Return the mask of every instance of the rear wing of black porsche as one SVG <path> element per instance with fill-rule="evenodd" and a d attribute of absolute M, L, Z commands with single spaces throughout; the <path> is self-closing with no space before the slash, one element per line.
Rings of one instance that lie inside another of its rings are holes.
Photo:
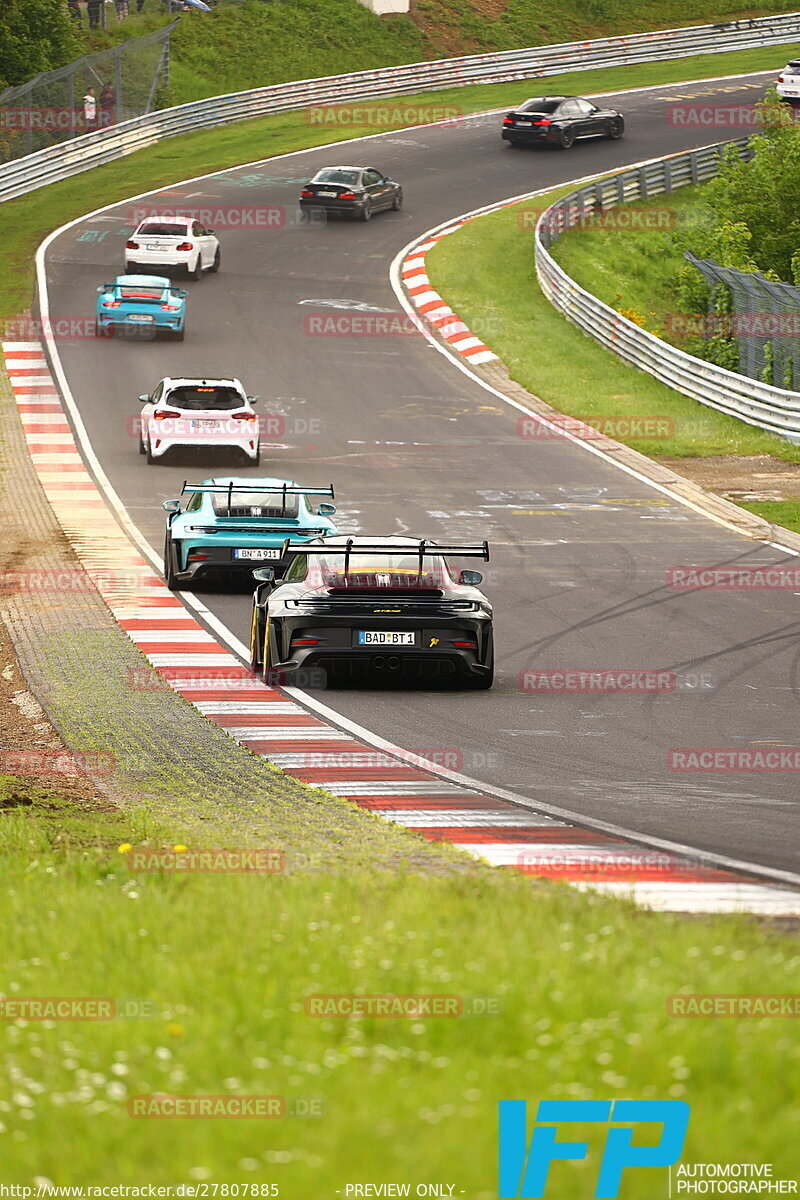
<path fill-rule="evenodd" d="M 223 495 L 227 495 L 228 501 L 227 507 L 230 513 L 233 494 L 271 494 L 282 496 L 283 500 L 282 506 L 285 511 L 287 496 L 296 495 L 334 497 L 334 489 L 332 484 L 326 487 L 308 487 L 296 485 L 265 486 L 236 484 L 232 482 L 228 485 L 218 484 L 194 484 L 184 481 L 181 493 L 209 493 Z"/>
<path fill-rule="evenodd" d="M 419 556 L 421 575 L 423 560 L 427 557 L 450 557 L 479 558 L 485 562 L 489 562 L 489 551 L 488 540 L 475 544 L 438 544 L 427 539 L 422 539 L 415 543 L 400 544 L 391 541 L 362 543 L 356 543 L 350 538 L 346 543 L 333 545 L 324 543 L 312 544 L 294 542 L 290 539 L 286 539 L 283 548 L 283 557 L 292 552 L 330 556 L 335 555 L 345 556 L 343 575 L 348 573 L 351 556 L 401 554 Z"/>

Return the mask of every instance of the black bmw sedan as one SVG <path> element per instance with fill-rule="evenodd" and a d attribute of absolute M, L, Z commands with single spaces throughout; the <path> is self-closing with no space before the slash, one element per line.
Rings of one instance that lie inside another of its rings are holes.
<path fill-rule="evenodd" d="M 323 167 L 302 189 L 299 201 L 301 212 L 320 210 L 354 216 L 366 221 L 375 213 L 385 209 L 400 209 L 403 197 L 401 186 L 374 167 L 352 166 Z"/>
<path fill-rule="evenodd" d="M 572 96 L 549 96 L 528 99 L 517 109 L 506 114 L 503 121 L 502 139 L 513 147 L 538 143 L 552 143 L 565 150 L 571 148 L 578 139 L 593 137 L 621 138 L 626 124 L 619 110 L 600 107 L 589 100 Z"/>

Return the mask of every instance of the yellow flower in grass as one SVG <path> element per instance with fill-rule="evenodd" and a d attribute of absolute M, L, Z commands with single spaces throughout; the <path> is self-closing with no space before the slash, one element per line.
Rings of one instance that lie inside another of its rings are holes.
<path fill-rule="evenodd" d="M 178 853 L 184 853 L 187 851 L 187 847 L 182 844 L 176 844 L 173 848 L 174 851 Z"/>
<path fill-rule="evenodd" d="M 118 846 L 118 853 L 122 854 L 127 853 L 133 849 L 132 844 L 126 842 Z"/>
<path fill-rule="evenodd" d="M 177 1023 L 171 1023 L 167 1028 L 168 1033 L 172 1036 L 178 1037 L 182 1035 L 184 1031 L 183 1027 Z"/>

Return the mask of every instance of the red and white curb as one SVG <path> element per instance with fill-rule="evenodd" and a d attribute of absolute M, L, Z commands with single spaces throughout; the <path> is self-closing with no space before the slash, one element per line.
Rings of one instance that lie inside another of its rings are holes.
<path fill-rule="evenodd" d="M 420 318 L 437 332 L 451 347 L 473 365 L 482 365 L 498 358 L 479 338 L 474 335 L 432 287 L 425 270 L 425 256 L 441 238 L 459 229 L 466 221 L 460 221 L 432 235 L 428 240 L 417 245 L 401 265 L 402 281 Z"/>
<path fill-rule="evenodd" d="M 650 851 L 620 837 L 587 829 L 444 778 L 425 768 L 425 760 L 402 750 L 376 750 L 314 715 L 284 693 L 264 684 L 200 625 L 136 549 L 112 515 L 82 459 L 39 342 L 15 342 L 2 345 L 30 454 L 48 501 L 84 569 L 117 620 L 163 681 L 238 743 L 307 784 L 322 788 L 434 841 L 446 841 L 493 865 L 518 868 L 529 874 L 629 897 L 646 907 L 668 911 L 713 912 L 741 911 L 765 915 L 800 915 L 800 891 Z"/>

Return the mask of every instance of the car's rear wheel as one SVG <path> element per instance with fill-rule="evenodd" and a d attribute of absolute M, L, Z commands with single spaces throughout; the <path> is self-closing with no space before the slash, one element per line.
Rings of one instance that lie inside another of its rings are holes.
<path fill-rule="evenodd" d="M 361 213 L 361 219 L 364 221 L 369 221 L 372 217 L 372 207 L 370 202 L 367 198 L 364 203 Z"/>
<path fill-rule="evenodd" d="M 392 209 L 397 212 L 402 206 L 403 201 L 403 197 L 402 192 L 397 192 L 394 197 L 392 203 Z"/>
<path fill-rule="evenodd" d="M 95 321 L 94 331 L 96 336 L 102 338 L 107 338 L 112 336 L 112 329 L 108 326 L 103 326 L 99 321 Z"/>
<path fill-rule="evenodd" d="M 624 130 L 624 121 L 620 118 L 615 118 L 610 121 L 608 133 L 609 138 L 613 140 L 618 140 L 623 136 Z"/>
<path fill-rule="evenodd" d="M 215 255 L 214 260 L 209 270 L 211 273 L 215 273 L 219 271 L 221 264 L 221 251 L 218 245 Z"/>
<path fill-rule="evenodd" d="M 565 128 L 560 131 L 558 143 L 559 147 L 563 150 L 568 150 L 574 145 L 575 139 L 575 134 L 573 130 L 569 128 Z"/>
<path fill-rule="evenodd" d="M 178 579 L 175 569 L 174 558 L 174 547 L 173 540 L 168 532 L 165 537 L 163 572 L 167 588 L 171 590 L 181 590 L 182 584 Z"/>
<path fill-rule="evenodd" d="M 181 342 L 185 340 L 185 325 L 178 330 L 173 331 L 173 336 L 174 340 Z"/>
<path fill-rule="evenodd" d="M 488 670 L 480 675 L 471 676 L 468 681 L 467 686 L 469 690 L 489 690 L 493 686 L 494 678 L 494 647 L 492 642 L 489 648 L 486 665 Z"/>
<path fill-rule="evenodd" d="M 516 140 L 507 140 L 506 144 L 508 148 L 516 149 L 520 148 L 522 143 Z"/>
<path fill-rule="evenodd" d="M 190 278 L 195 281 L 199 280 L 202 275 L 202 267 L 200 254 L 198 255 L 194 269 L 190 269 L 187 265 L 187 273 Z"/>
<path fill-rule="evenodd" d="M 250 639 L 250 669 L 254 674 L 258 674 L 261 666 L 261 644 L 259 622 L 259 608 L 253 603 L 251 622 Z"/>

